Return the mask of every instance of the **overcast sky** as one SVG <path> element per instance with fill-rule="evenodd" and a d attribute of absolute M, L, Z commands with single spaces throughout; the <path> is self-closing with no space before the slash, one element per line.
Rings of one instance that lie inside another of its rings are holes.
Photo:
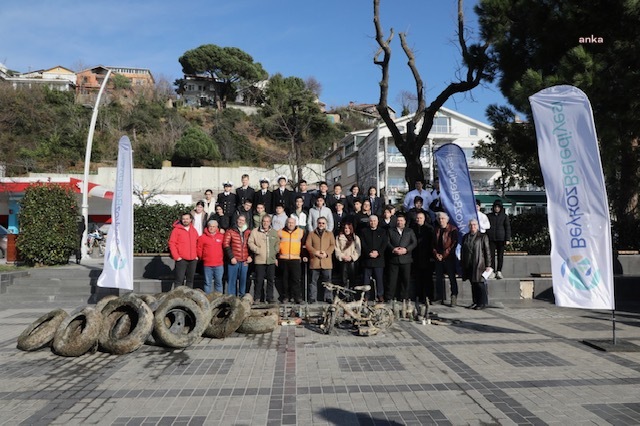
<path fill-rule="evenodd" d="M 331 107 L 355 103 L 378 103 L 380 71 L 371 61 L 376 49 L 372 0 L 325 0 L 321 1 L 287 0 L 241 0 L 172 2 L 161 0 L 91 2 L 66 0 L 34 0 L 27 2 L 4 2 L 0 7 L 0 61 L 13 70 L 23 72 L 61 65 L 74 70 L 100 65 L 150 68 L 156 79 L 165 78 L 171 82 L 182 75 L 178 59 L 185 51 L 206 44 L 237 47 L 247 52 L 272 75 L 279 72 L 286 76 L 315 77 L 322 85 L 321 100 Z M 410 45 L 414 48 L 419 69 L 426 86 L 427 102 L 431 101 L 454 77 L 459 64 L 459 53 L 456 42 L 456 0 L 381 0 L 381 21 L 384 29 L 407 32 Z M 485 110 L 490 103 L 506 103 L 494 85 L 473 89 L 472 98 L 459 94 L 445 106 L 486 123 Z M 398 95 L 403 90 L 414 91 L 414 83 L 396 34 L 392 46 L 389 103 L 399 111 Z M 471 37 L 476 24 L 473 6 L 476 2 L 467 0 L 465 7 Z"/>

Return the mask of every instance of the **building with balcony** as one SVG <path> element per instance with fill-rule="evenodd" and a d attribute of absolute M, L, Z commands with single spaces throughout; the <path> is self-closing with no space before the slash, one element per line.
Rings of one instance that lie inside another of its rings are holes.
<path fill-rule="evenodd" d="M 406 161 L 395 145 L 388 127 L 383 122 L 372 129 L 350 133 L 334 146 L 332 150 L 325 158 L 325 175 L 328 182 L 341 182 L 346 189 L 356 181 L 365 189 L 374 185 L 388 202 L 396 203 L 409 189 L 404 177 Z M 493 129 L 489 125 L 443 107 L 437 113 L 426 144 L 422 149 L 420 156 L 424 169 L 425 178 L 431 181 L 437 176 L 433 152 L 446 143 L 457 143 L 465 153 L 475 191 L 479 193 L 494 190 L 494 180 L 500 176 L 500 169 L 493 167 L 489 167 L 485 159 L 473 159 L 473 152 L 479 141 L 489 136 Z M 394 121 L 403 133 L 412 116 L 403 116 Z M 421 127 L 422 121 L 417 124 L 417 132 Z"/>

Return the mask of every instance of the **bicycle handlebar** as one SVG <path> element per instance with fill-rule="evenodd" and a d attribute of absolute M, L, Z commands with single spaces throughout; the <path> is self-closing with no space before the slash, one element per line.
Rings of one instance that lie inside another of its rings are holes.
<path fill-rule="evenodd" d="M 322 283 L 325 288 L 329 290 L 336 290 L 345 293 L 351 293 L 355 294 L 357 292 L 356 291 L 334 284 L 330 282 L 324 282 Z"/>

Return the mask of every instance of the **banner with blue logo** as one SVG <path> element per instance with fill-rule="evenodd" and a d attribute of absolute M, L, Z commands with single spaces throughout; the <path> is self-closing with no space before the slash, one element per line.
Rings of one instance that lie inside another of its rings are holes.
<path fill-rule="evenodd" d="M 440 183 L 440 197 L 442 206 L 450 218 L 450 222 L 458 227 L 460 240 L 469 230 L 468 224 L 471 219 L 478 219 L 474 193 L 466 158 L 464 153 L 458 145 L 452 143 L 448 143 L 437 149 L 434 153 L 438 168 L 438 175 Z"/>
<path fill-rule="evenodd" d="M 551 240 L 551 261 L 554 295 L 557 306 L 594 309 L 615 309 L 610 216 L 592 109 L 587 96 L 578 88 L 566 84 L 545 89 L 529 97 L 534 118 L 540 162 L 547 196 L 548 217 Z"/>
<path fill-rule="evenodd" d="M 98 287 L 106 287 L 133 290 L 133 185 L 132 176 L 133 172 L 132 149 L 129 137 L 123 136 L 119 142 L 119 147 L 116 171 L 116 182 L 111 211 L 112 223 L 108 233 L 105 253 L 103 270 L 97 282 Z"/>

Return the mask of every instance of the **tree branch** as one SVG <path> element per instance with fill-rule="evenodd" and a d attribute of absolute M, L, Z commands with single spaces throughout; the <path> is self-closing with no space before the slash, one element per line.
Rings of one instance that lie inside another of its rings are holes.
<path fill-rule="evenodd" d="M 396 145 L 401 151 L 404 147 L 404 138 L 390 115 L 388 105 L 388 92 L 389 64 L 391 53 L 390 43 L 394 34 L 393 29 L 390 29 L 390 34 L 387 40 L 384 39 L 384 33 L 380 21 L 379 0 L 374 0 L 374 23 L 376 31 L 376 40 L 379 46 L 378 50 L 374 55 L 373 62 L 381 67 L 382 75 L 380 83 L 380 96 L 378 105 L 376 107 L 381 117 L 387 126 L 393 137 L 396 142 Z M 382 61 L 378 59 L 381 53 L 383 53 Z"/>
<path fill-rule="evenodd" d="M 416 113 L 411 121 L 415 124 L 420 120 L 424 114 L 425 105 L 424 92 L 424 86 L 423 81 L 417 68 L 415 62 L 415 57 L 413 52 L 406 42 L 406 33 L 399 33 L 402 47 L 408 59 L 408 65 L 413 75 L 416 85 L 416 94 L 418 103 Z"/>

